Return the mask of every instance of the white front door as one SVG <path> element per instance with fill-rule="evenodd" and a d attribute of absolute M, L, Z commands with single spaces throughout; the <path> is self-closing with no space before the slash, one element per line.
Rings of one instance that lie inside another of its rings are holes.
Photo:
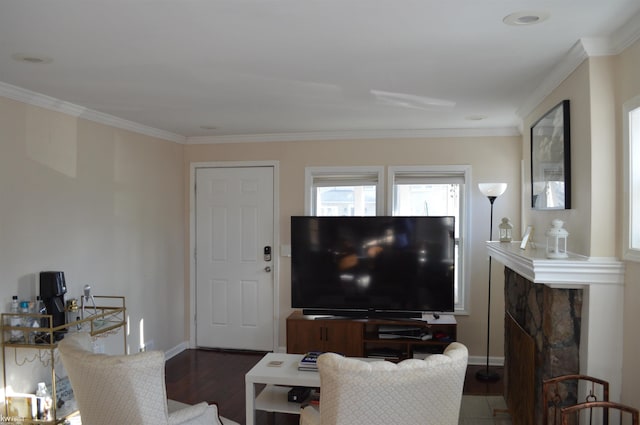
<path fill-rule="evenodd" d="M 195 206 L 196 288 L 196 346 L 269 351 L 274 349 L 274 297 L 273 258 L 269 262 L 265 257 L 265 246 L 273 251 L 274 231 L 274 168 L 266 166 L 244 167 L 196 168 Z"/>

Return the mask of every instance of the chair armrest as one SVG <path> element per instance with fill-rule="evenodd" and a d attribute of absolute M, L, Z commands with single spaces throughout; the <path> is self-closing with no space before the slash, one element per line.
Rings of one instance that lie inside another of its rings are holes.
<path fill-rule="evenodd" d="M 312 406 L 308 406 L 301 409 L 300 414 L 300 425 L 320 425 L 320 414 L 318 410 Z"/>
<path fill-rule="evenodd" d="M 206 402 L 202 402 L 195 405 L 189 406 L 171 413 L 169 415 L 169 425 L 208 425 L 215 424 L 222 425 L 218 413 L 217 405 L 213 404 L 209 406 Z"/>

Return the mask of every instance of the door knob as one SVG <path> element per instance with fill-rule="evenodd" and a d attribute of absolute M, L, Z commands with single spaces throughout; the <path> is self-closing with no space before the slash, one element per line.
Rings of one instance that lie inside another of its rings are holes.
<path fill-rule="evenodd" d="M 266 266 L 264 270 L 266 271 L 264 272 L 271 272 L 271 268 L 270 266 Z"/>

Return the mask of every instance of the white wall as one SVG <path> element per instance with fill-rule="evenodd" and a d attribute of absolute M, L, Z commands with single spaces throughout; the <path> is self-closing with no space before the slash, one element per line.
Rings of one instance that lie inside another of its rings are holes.
<path fill-rule="evenodd" d="M 79 297 L 85 284 L 90 284 L 97 295 L 122 295 L 126 297 L 130 322 L 129 346 L 132 353 L 139 350 L 139 322 L 144 319 L 146 339 L 153 339 L 156 348 L 167 350 L 185 341 L 184 290 L 184 221 L 183 146 L 147 137 L 0 97 L 0 310 L 5 311 L 12 294 L 19 294 L 21 298 L 35 297 L 38 292 L 38 273 L 43 270 L 60 270 L 65 272 L 68 289 L 66 298 Z"/>

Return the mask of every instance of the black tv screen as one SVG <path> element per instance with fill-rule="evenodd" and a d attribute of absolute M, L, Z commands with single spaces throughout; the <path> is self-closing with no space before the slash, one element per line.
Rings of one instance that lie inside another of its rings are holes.
<path fill-rule="evenodd" d="M 454 308 L 454 272 L 455 262 L 454 217 L 445 216 L 439 217 L 321 217 L 293 216 L 291 220 L 291 237 L 292 271 L 291 299 L 293 308 L 301 308 L 305 314 L 371 315 L 402 316 L 416 316 L 424 312 L 452 312 Z"/>

